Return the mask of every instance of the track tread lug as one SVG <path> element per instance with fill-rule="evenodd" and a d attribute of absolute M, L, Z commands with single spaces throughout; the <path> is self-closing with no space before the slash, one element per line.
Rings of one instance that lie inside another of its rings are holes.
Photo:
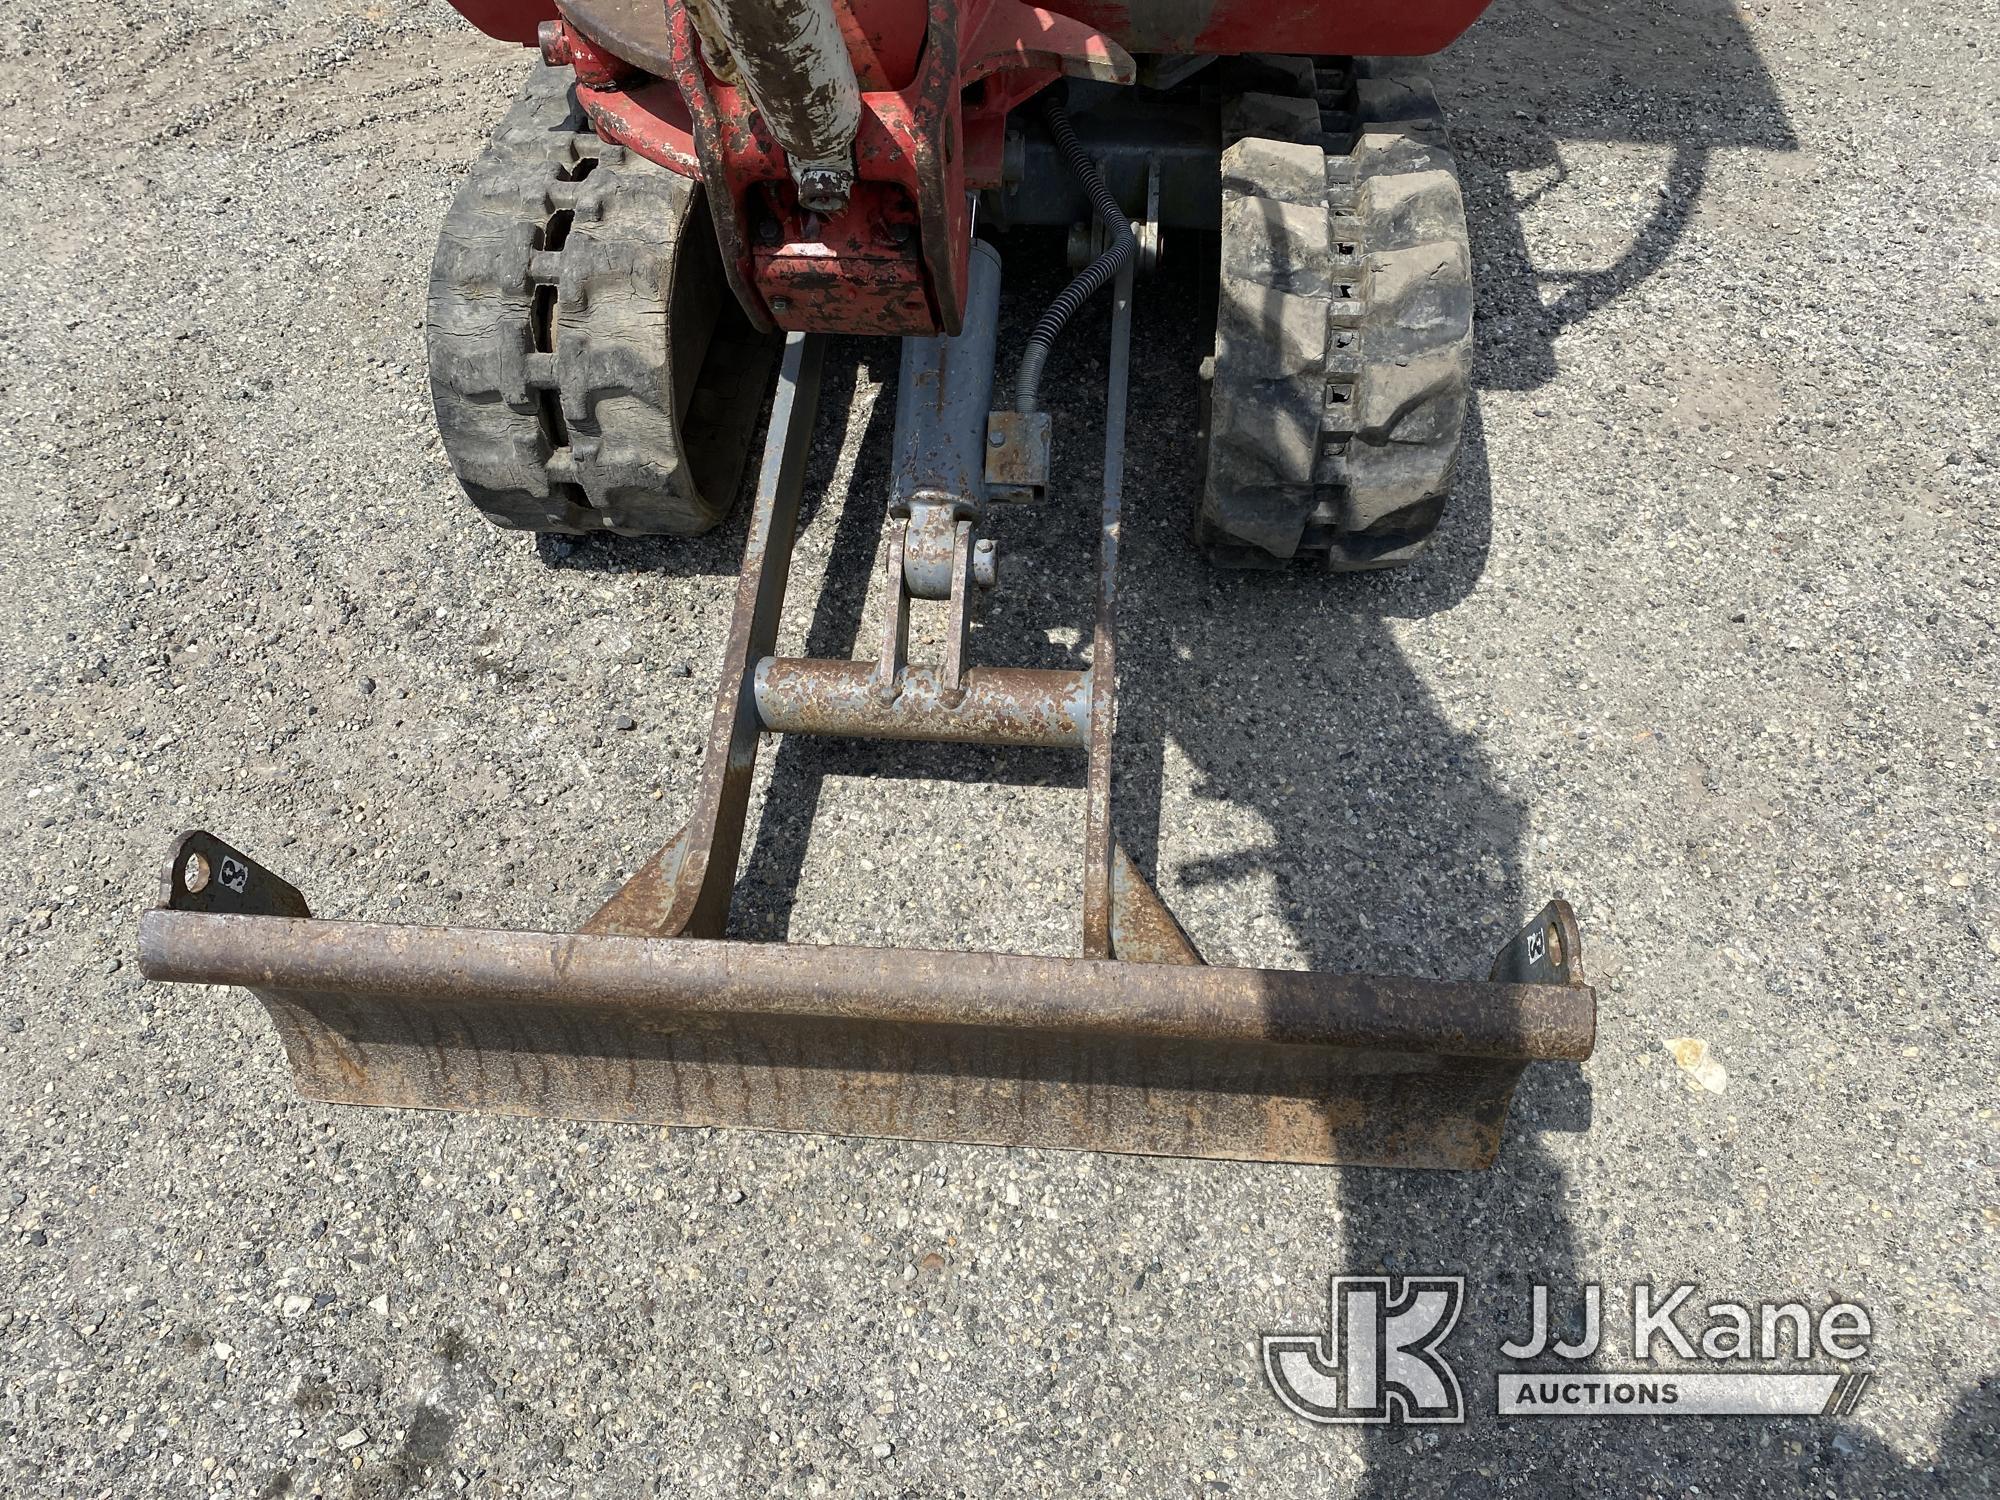
<path fill-rule="evenodd" d="M 1231 143 L 1224 157 L 1222 286 L 1215 357 L 1204 364 L 1203 443 L 1207 473 L 1196 535 L 1218 567 L 1278 566 L 1302 556 L 1338 571 L 1399 565 L 1421 554 L 1444 507 L 1456 463 L 1469 389 L 1473 287 L 1463 201 L 1435 95 L 1426 79 L 1374 58 L 1300 68 L 1299 58 L 1237 58 L 1225 78 L 1243 94 L 1224 103 L 1225 129 L 1248 122 L 1268 127 Z M 1307 104 L 1320 114 L 1320 129 L 1308 135 L 1302 127 Z M 1311 318 L 1324 330 L 1317 338 L 1304 330 Z"/>
<path fill-rule="evenodd" d="M 775 361 L 775 342 L 752 332 L 723 285 L 698 184 L 593 135 L 570 90 L 571 73 L 537 64 L 464 184 L 445 222 L 432 270 L 427 321 L 433 400 L 445 449 L 470 500 L 498 525 L 541 531 L 690 535 L 718 524 L 732 504 Z M 703 419 L 684 433 L 676 406 L 702 407 Z"/>

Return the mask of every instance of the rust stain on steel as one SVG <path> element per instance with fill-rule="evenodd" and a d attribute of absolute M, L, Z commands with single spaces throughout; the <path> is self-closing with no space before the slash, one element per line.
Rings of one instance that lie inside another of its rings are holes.
<path fill-rule="evenodd" d="M 1039 498 L 1045 493 L 1049 479 L 1052 419 L 1048 412 L 1023 413 L 1003 410 L 991 412 L 988 419 L 988 446 L 984 456 L 984 478 L 989 487 L 1003 492 L 996 499 Z"/>
<path fill-rule="evenodd" d="M 1204 962 L 1189 937 L 1122 846 L 1114 847 L 1110 886 L 1110 934 L 1112 955 L 1121 961 L 1148 963 L 1197 964 Z"/>
<path fill-rule="evenodd" d="M 919 246 L 936 306 L 936 331 L 954 337 L 961 332 L 969 271 L 970 213 L 965 194 L 963 164 L 957 137 L 960 128 L 958 0 L 928 0 L 926 38 L 912 100 L 913 114 L 905 129 L 892 131 L 915 174 L 920 231 Z"/>
<path fill-rule="evenodd" d="M 650 935 L 655 928 L 647 923 L 649 914 L 665 913 L 670 907 L 680 877 L 689 835 L 685 827 L 642 865 L 581 927 L 581 933 L 638 936 Z"/>
<path fill-rule="evenodd" d="M 723 35 L 736 68 L 767 124 L 794 163 L 842 160 L 851 154 L 860 117 L 860 97 L 855 71 L 830 0 L 707 0 L 706 9 Z"/>
<path fill-rule="evenodd" d="M 693 23 L 685 4 L 667 7 L 670 36 L 671 77 L 688 111 L 692 144 L 703 181 L 710 191 L 713 225 L 724 270 L 731 289 L 755 329 L 767 333 L 776 330 L 770 312 L 757 289 L 742 200 L 727 169 L 730 155 L 742 149 L 727 137 L 739 128 L 739 122 L 719 116 L 704 73 Z"/>
<path fill-rule="evenodd" d="M 1091 661 L 1093 684 L 1087 776 L 1083 882 L 1083 951 L 1086 957 L 1106 960 L 1113 952 L 1112 914 L 1113 842 L 1110 807 L 1115 703 L 1116 576 L 1122 525 L 1122 484 L 1128 397 L 1133 267 L 1129 256 L 1115 279 L 1107 386 L 1097 596 Z"/>
<path fill-rule="evenodd" d="M 965 672 L 962 696 L 953 705 L 940 667 L 905 667 L 898 676 L 899 692 L 886 700 L 876 688 L 877 663 L 766 657 L 754 670 L 754 697 L 759 718 L 767 731 L 865 738 L 1081 749 L 1088 745 L 1090 678 L 1089 672 L 972 666 Z"/>
<path fill-rule="evenodd" d="M 302 1093 L 339 1102 L 1241 1158 L 1469 1168 L 1493 1159 L 1515 1078 L 1530 1060 L 1583 1058 L 1594 1041 L 1594 998 L 1582 986 L 1461 983 L 1111 961 L 388 926 L 160 910 L 141 920 L 141 965 L 148 978 L 249 986 L 273 1014 Z"/>
<path fill-rule="evenodd" d="M 794 334 L 788 337 L 764 453 L 695 808 L 687 826 L 591 919 L 598 931 L 671 936 L 719 937 L 724 931 L 740 853 L 760 732 L 751 680 L 752 664 L 773 652 L 788 581 L 802 483 L 818 399 L 825 344 L 823 336 Z M 666 879 L 664 867 L 671 859 L 674 878 Z"/>

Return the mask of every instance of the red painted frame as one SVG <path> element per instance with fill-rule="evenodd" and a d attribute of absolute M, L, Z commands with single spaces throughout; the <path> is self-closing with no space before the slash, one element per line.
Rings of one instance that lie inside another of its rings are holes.
<path fill-rule="evenodd" d="M 725 268 L 746 311 L 762 326 L 791 330 L 909 335 L 959 331 L 971 248 L 968 189 L 998 184 L 1007 112 L 1068 70 L 1129 79 L 1130 58 L 1079 22 L 1012 0 L 842 0 L 841 16 L 863 89 L 855 156 L 857 182 L 844 211 L 822 219 L 800 209 L 784 154 L 743 91 L 720 81 L 707 67 L 685 8 L 668 7 L 672 79 L 658 82 L 638 77 L 562 19 L 543 28 L 544 56 L 577 69 L 579 99 L 600 134 L 685 174 L 699 176 L 708 187 Z M 924 22 L 916 45 L 889 24 L 897 16 Z M 915 70 L 899 88 L 870 88 L 901 73 L 908 60 Z"/>
<path fill-rule="evenodd" d="M 1205 6 L 1167 5 L 1155 0 L 1064 0 L 1063 11 L 1107 36 L 1131 53 L 1220 54 L 1271 52 L 1398 56 L 1426 55 L 1447 46 L 1482 14 L 1490 0 L 1217 0 Z M 857 35 L 884 70 L 876 75 L 892 87 L 914 69 L 913 34 L 900 23 L 901 0 L 848 0 L 847 11 L 856 26 L 849 39 L 865 87 L 871 87 L 861 47 L 853 46 Z M 555 0 L 451 0 L 456 9 L 485 34 L 533 46 L 539 22 L 557 17 Z"/>
<path fill-rule="evenodd" d="M 1007 112 L 1067 72 L 1129 82 L 1132 52 L 1427 53 L 1447 44 L 1480 14 L 1488 0 L 1217 0 L 1203 8 L 1121 0 L 1064 0 L 1065 14 L 1013 0 L 833 0 L 861 88 L 861 121 L 855 145 L 856 184 L 843 211 L 823 219 L 801 210 L 783 153 L 743 89 L 724 84 L 709 70 L 682 0 L 665 0 L 672 77 L 658 81 L 592 42 L 548 0 L 451 0 L 487 34 L 523 42 L 539 36 L 545 58 L 576 69 L 579 99 L 600 135 L 705 183 L 730 283 L 753 321 L 766 329 L 904 335 L 960 331 L 970 248 L 968 190 L 999 183 Z"/>

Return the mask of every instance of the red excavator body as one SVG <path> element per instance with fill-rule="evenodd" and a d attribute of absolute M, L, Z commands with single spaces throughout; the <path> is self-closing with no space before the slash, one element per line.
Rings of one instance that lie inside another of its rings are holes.
<path fill-rule="evenodd" d="M 581 101 L 598 135 L 705 183 L 730 283 L 756 328 L 912 336 L 960 331 L 971 233 L 968 193 L 1004 184 L 1007 114 L 1060 76 L 1129 84 L 1140 74 L 1135 61 L 1249 54 L 1421 56 L 1445 47 L 1479 16 L 1487 0 L 1378 0 L 1127 4 L 1072 0 L 1060 11 L 1006 0 L 711 0 L 705 5 L 666 0 L 452 0 L 465 17 L 491 36 L 539 46 L 546 61 L 575 68 Z M 831 134 L 853 179 L 832 213 L 801 204 L 791 164 L 805 143 L 783 129 L 784 100 L 850 94 L 852 122 Z"/>

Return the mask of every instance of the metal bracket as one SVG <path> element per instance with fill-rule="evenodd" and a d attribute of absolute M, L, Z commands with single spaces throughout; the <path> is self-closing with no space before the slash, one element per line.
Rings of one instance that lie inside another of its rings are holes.
<path fill-rule="evenodd" d="M 1128 258 L 1114 282 L 1110 349 L 1108 362 L 1097 599 L 1091 661 L 1092 691 L 1090 757 L 1086 780 L 1085 860 L 1083 894 L 1083 952 L 1089 957 L 1108 958 L 1114 955 L 1113 895 L 1114 839 L 1111 817 L 1112 742 L 1115 724 L 1115 620 L 1116 574 L 1122 527 L 1122 487 L 1129 384 L 1130 346 L 1134 268 Z"/>
<path fill-rule="evenodd" d="M 989 497 L 997 501 L 1032 502 L 1045 498 L 1049 480 L 1052 446 L 1051 414 L 1044 412 L 1022 413 L 1002 409 L 989 414 L 984 477 Z"/>
<path fill-rule="evenodd" d="M 1148 155 L 1147 164 L 1145 213 L 1143 220 L 1134 224 L 1138 270 L 1149 275 L 1158 268 L 1162 245 L 1160 209 L 1161 185 L 1161 167 L 1157 155 Z"/>
<path fill-rule="evenodd" d="M 312 914 L 299 891 L 242 852 L 204 830 L 189 830 L 177 837 L 164 874 L 162 906 L 173 911 L 306 918 Z"/>
<path fill-rule="evenodd" d="M 1584 986 L 1580 930 L 1571 904 L 1557 898 L 1546 905 L 1498 954 L 1489 976 L 1492 982 Z"/>
<path fill-rule="evenodd" d="M 1494 1160 L 1515 1083 L 1528 1062 L 1587 1057 L 1596 1024 L 1572 911 L 1555 901 L 1500 953 L 1491 983 L 1208 967 L 1114 836 L 1111 817 L 1116 595 L 1133 292 L 1129 262 L 1115 284 L 1108 380 L 1096 617 L 1088 672 L 969 667 L 966 634 L 976 543 L 969 518 L 952 531 L 952 635 L 942 667 L 909 667 L 905 527 L 892 526 L 886 562 L 895 597 L 877 662 L 824 662 L 774 657 L 819 389 L 823 338 L 796 334 L 787 340 L 693 816 L 576 934 L 315 921 L 298 891 L 211 834 L 184 833 L 171 851 L 163 905 L 140 919 L 141 967 L 149 979 L 250 987 L 273 1017 L 301 1094 L 342 1102 L 1252 1159 L 1474 1169 Z M 714 941 L 725 935 L 761 735 L 772 729 L 1087 749 L 1082 956 L 1074 959 Z"/>

